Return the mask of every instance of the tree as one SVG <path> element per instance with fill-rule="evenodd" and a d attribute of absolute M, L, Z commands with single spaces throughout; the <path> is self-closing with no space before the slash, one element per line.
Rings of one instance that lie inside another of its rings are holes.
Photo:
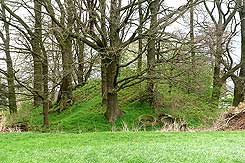
<path fill-rule="evenodd" d="M 37 49 L 33 49 L 40 54 L 38 56 L 42 58 L 38 60 L 41 60 L 42 68 L 42 74 L 38 74 L 41 75 L 42 79 L 41 81 L 43 90 L 42 91 L 42 98 L 41 96 L 42 102 L 43 111 L 44 121 L 43 120 L 45 126 L 49 125 L 48 115 L 49 109 L 49 91 L 48 80 L 49 82 L 48 73 L 48 57 L 45 48 L 43 44 L 42 33 L 43 28 L 42 27 L 42 6 L 39 0 L 34 0 L 34 8 L 35 26 L 35 31 L 34 35 L 36 36 L 36 44 L 39 44 L 35 47 L 40 47 Z M 35 68 L 35 65 L 34 66 Z M 34 76 L 35 78 L 35 75 Z"/>
<path fill-rule="evenodd" d="M 33 58 L 33 67 L 34 71 L 33 74 L 34 78 L 33 83 L 33 88 L 30 88 L 33 90 L 29 90 L 33 93 L 34 99 L 34 106 L 40 106 L 42 103 L 42 97 L 41 99 L 43 87 L 42 82 L 42 60 L 41 62 L 42 56 L 40 43 L 41 45 L 42 41 L 40 41 L 40 31 L 41 29 L 34 28 L 34 31 L 33 31 L 31 26 L 23 19 L 18 15 L 11 9 L 9 8 L 7 4 L 5 4 L 4 0 L 2 0 L 1 3 L 2 7 L 21 25 L 24 29 L 23 29 L 19 26 L 13 23 L 10 23 L 10 25 L 17 29 L 25 38 L 31 46 L 31 48 L 27 50 L 29 50 L 30 51 Z M 4 21 L 4 19 L 2 16 L 2 20 Z M 40 21 L 40 19 L 35 20 L 38 21 Z"/>
<path fill-rule="evenodd" d="M 32 8 L 34 21 L 34 27 L 33 27 L 23 18 L 16 14 L 14 10 L 10 8 L 9 7 L 4 1 L 1 1 L 2 8 L 8 12 L 16 21 L 22 25 L 23 29 L 19 26 L 10 22 L 6 21 L 7 19 L 3 17 L 2 18 L 5 24 L 10 25 L 17 29 L 25 38 L 31 46 L 31 49 L 27 49 L 31 52 L 33 59 L 33 71 L 34 69 L 33 77 L 34 81 L 33 84 L 33 88 L 26 85 L 21 82 L 16 78 L 15 78 L 19 84 L 23 86 L 34 95 L 34 106 L 43 106 L 44 124 L 44 125 L 48 125 L 48 118 L 49 102 L 48 75 L 48 61 L 44 45 L 43 46 L 42 31 L 42 10 L 41 12 L 42 6 L 40 2 L 41 1 L 35 0 L 34 3 L 34 8 Z M 24 7 L 29 8 L 28 4 L 24 3 L 22 7 Z M 11 93 L 15 92 L 12 89 Z M 15 101 L 16 104 L 16 98 L 14 101 Z"/>
<path fill-rule="evenodd" d="M 207 6 L 207 1 L 205 0 L 204 3 L 206 10 L 214 24 L 215 32 L 215 41 L 214 54 L 213 52 L 214 58 L 213 80 L 212 101 L 216 104 L 218 104 L 219 98 L 220 100 L 221 90 L 223 85 L 228 77 L 229 77 L 241 66 L 239 65 L 233 66 L 232 64 L 233 62 L 229 52 L 229 45 L 231 38 L 231 37 L 225 39 L 226 35 L 226 30 L 228 26 L 235 17 L 234 17 L 237 12 L 239 5 L 239 0 L 235 0 L 235 4 L 232 8 L 232 3 L 227 3 L 227 11 L 225 12 L 223 7 L 221 6 L 225 3 L 221 0 L 218 0 L 212 1 L 213 5 L 213 9 L 209 9 L 208 4 Z M 222 58 L 226 55 L 224 54 L 227 53 L 228 57 L 231 61 L 230 62 L 231 64 L 227 63 L 227 61 Z M 216 10 L 218 14 L 216 19 L 214 12 L 216 8 Z M 221 71 L 222 66 L 224 66 L 225 71 Z M 225 46 L 223 45 L 226 44 Z"/>
<path fill-rule="evenodd" d="M 141 72 L 142 70 L 142 64 L 143 60 L 142 62 L 143 56 L 143 39 L 140 38 L 138 41 L 138 55 L 139 53 L 138 64 L 137 62 L 138 66 L 138 72 Z M 143 18 L 144 20 L 143 15 L 143 11 L 142 7 L 143 9 L 142 3 L 143 2 L 139 1 L 138 8 L 139 12 L 138 10 L 139 18 L 139 33 L 143 33 L 143 20 L 144 22 Z"/>
<path fill-rule="evenodd" d="M 0 32 L 0 36 L 3 42 L 4 46 L 4 50 L 6 57 L 5 61 L 7 65 L 7 70 L 6 74 L 8 86 L 8 104 L 9 110 L 11 114 L 17 112 L 16 98 L 15 87 L 15 77 L 12 60 L 10 49 L 10 30 L 8 22 L 10 20 L 7 20 L 6 14 L 5 10 L 3 6 L 1 6 L 2 8 L 2 16 L 4 20 L 4 28 L 5 36 L 4 34 L 1 30 Z"/>
<path fill-rule="evenodd" d="M 73 25 L 75 21 L 74 13 L 75 13 L 74 5 L 74 1 L 68 0 L 64 1 L 64 6 L 63 5 L 60 1 L 57 1 L 57 5 L 59 6 L 60 11 L 60 15 L 59 20 L 57 17 L 53 6 L 51 2 L 51 0 L 46 0 L 48 1 L 43 1 L 43 4 L 45 8 L 52 20 L 52 27 L 54 35 L 59 44 L 61 51 L 62 57 L 62 61 L 63 75 L 58 98 L 57 103 L 59 104 L 60 108 L 59 110 L 61 111 L 65 108 L 73 103 L 72 88 L 73 87 L 72 82 L 72 73 L 73 69 L 72 65 L 73 61 L 72 50 L 72 43 L 73 39 L 71 35 L 73 30 Z M 66 8 L 64 8 L 65 5 Z"/>
<path fill-rule="evenodd" d="M 169 70 L 171 75 L 177 75 L 176 79 L 184 79 L 181 68 L 185 68 L 187 64 L 195 60 L 190 60 L 190 54 L 194 58 L 194 34 L 193 19 L 191 21 L 191 38 L 185 38 L 181 35 L 165 31 L 166 27 L 176 21 L 185 13 L 190 10 L 193 18 L 193 7 L 199 0 L 188 1 L 187 4 L 175 9 L 165 5 L 163 0 L 134 0 L 126 2 L 121 0 L 84 0 L 80 1 L 64 0 L 36 0 L 28 2 L 22 1 L 17 4 L 16 8 L 26 9 L 30 17 L 24 17 L 15 10 L 14 4 L 10 1 L 6 2 L 2 0 L 1 3 L 3 7 L 13 19 L 15 23 L 8 22 L 1 16 L 1 20 L 14 28 L 21 35 L 20 46 L 25 50 L 19 50 L 17 56 L 23 59 L 24 56 L 33 60 L 33 65 L 24 64 L 28 69 L 25 76 L 29 76 L 29 79 L 21 81 L 16 76 L 16 82 L 34 95 L 34 104 L 37 106 L 43 105 L 44 124 L 48 125 L 48 121 L 49 101 L 55 99 L 55 90 L 59 88 L 59 92 L 57 101 L 58 107 L 57 111 L 62 111 L 73 103 L 73 99 L 72 90 L 78 86 L 83 86 L 88 80 L 90 76 L 94 78 L 101 75 L 101 82 L 102 102 L 106 107 L 105 116 L 108 121 L 112 123 L 124 114 L 120 107 L 118 99 L 119 91 L 125 88 L 134 86 L 144 81 L 147 83 L 147 95 L 152 106 L 155 106 L 157 100 L 158 94 L 156 82 L 166 80 Z M 129 75 L 124 73 L 124 69 L 129 69 L 131 73 Z M 30 80 L 34 80 L 33 86 L 27 85 Z M 185 85 L 192 83 L 184 81 Z M 191 42 L 191 47 L 186 45 Z M 49 92 L 51 92 L 51 96 L 49 100 Z M 20 55 L 25 53 L 26 51 L 27 55 Z M 31 71 L 35 72 L 31 76 Z"/>
<path fill-rule="evenodd" d="M 239 103 L 243 101 L 244 101 L 245 91 L 245 56 L 245 1 L 243 0 L 242 0 L 240 5 L 239 12 L 240 17 L 241 37 L 241 66 L 238 77 L 234 76 L 233 79 L 235 86 L 234 91 L 234 95 L 233 104 L 234 106 L 238 106 Z"/>
<path fill-rule="evenodd" d="M 155 73 L 156 55 L 156 43 L 157 37 L 156 35 L 157 31 L 156 31 L 158 24 L 157 15 L 158 17 L 159 8 L 159 4 L 160 6 L 159 0 L 155 0 L 153 1 L 149 1 L 149 6 L 151 14 L 150 23 L 149 36 L 148 40 L 147 55 L 148 77 L 149 79 L 147 85 L 147 95 L 151 104 L 154 106 L 155 92 L 157 91 L 156 89 L 155 82 L 154 78 L 156 77 Z"/>

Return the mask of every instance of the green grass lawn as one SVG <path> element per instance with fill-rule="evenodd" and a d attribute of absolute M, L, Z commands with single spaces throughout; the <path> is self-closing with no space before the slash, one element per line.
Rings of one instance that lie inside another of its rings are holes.
<path fill-rule="evenodd" d="M 180 162 L 193 163 L 204 163 L 217 162 L 221 163 L 236 162 L 245 162 L 245 132 L 199 132 L 185 133 L 171 132 L 167 133 L 163 132 L 117 132 L 113 133 L 109 132 L 102 132 L 100 133 L 68 134 L 60 134 L 20 133 L 16 133 L 0 134 L 0 162 L 23 163 L 29 163 L 33 162 L 38 163 L 54 162 L 61 163 L 68 163 L 72 162 L 83 163 L 91 163 L 95 162 L 102 163 L 149 163 L 153 162 L 158 163 L 169 163 L 171 162 L 176 163 Z"/>

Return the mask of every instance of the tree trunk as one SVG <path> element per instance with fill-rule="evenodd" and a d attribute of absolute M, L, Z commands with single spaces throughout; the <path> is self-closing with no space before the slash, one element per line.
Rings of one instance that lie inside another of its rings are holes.
<path fill-rule="evenodd" d="M 106 72 L 107 72 L 106 67 L 106 61 L 105 57 L 104 59 L 105 55 L 101 54 L 102 58 L 101 56 L 101 88 L 102 94 L 101 92 L 102 96 L 102 104 L 105 105 L 106 105 L 107 101 L 107 84 L 106 75 L 107 77 Z"/>
<path fill-rule="evenodd" d="M 143 49 L 142 51 L 143 47 L 143 41 L 144 40 L 140 39 L 138 41 L 138 56 L 139 54 L 137 69 L 138 67 L 138 73 L 140 73 L 142 69 L 142 65 L 143 53 L 142 55 Z M 140 1 L 138 6 L 139 8 L 139 34 L 142 34 L 143 30 L 142 32 L 143 24 L 143 17 L 142 8 L 142 4 L 141 4 L 142 2 Z"/>
<path fill-rule="evenodd" d="M 150 3 L 151 18 L 150 27 L 150 34 L 148 39 L 147 56 L 148 75 L 147 88 L 147 95 L 150 103 L 152 104 L 156 103 L 154 102 L 155 88 L 155 76 L 156 78 L 155 69 L 155 65 L 156 47 L 156 30 L 155 32 L 157 25 L 157 17 L 159 5 L 159 0 L 155 0 L 151 2 Z"/>
<path fill-rule="evenodd" d="M 241 102 L 244 101 L 245 92 L 245 1 L 243 1 L 242 7 L 239 13 L 240 14 L 241 26 L 241 63 L 242 63 L 239 74 L 239 77 L 236 83 L 235 82 L 234 94 L 233 105 L 236 106 Z"/>
<path fill-rule="evenodd" d="M 59 93 L 59 96 L 57 102 L 58 102 L 60 107 L 59 111 L 61 111 L 73 103 L 72 86 L 72 48 L 72 42 L 70 36 L 64 43 L 62 46 L 62 59 L 63 75 Z"/>
<path fill-rule="evenodd" d="M 121 41 L 119 35 L 119 31 L 116 29 L 119 29 L 120 24 L 118 19 L 120 16 L 120 14 L 121 0 L 111 0 L 110 19 L 110 31 L 109 35 L 110 41 L 110 47 L 108 53 L 104 54 L 106 58 L 103 58 L 106 79 L 106 85 L 105 89 L 107 101 L 106 100 L 107 109 L 105 113 L 106 119 L 110 122 L 115 122 L 117 118 L 123 115 L 123 113 L 119 108 L 116 89 L 117 85 L 117 79 L 119 72 L 119 61 L 121 49 L 120 50 Z"/>
<path fill-rule="evenodd" d="M 116 90 L 115 92 L 116 86 L 116 80 L 118 73 L 118 61 L 117 54 L 113 55 L 110 55 L 108 59 L 107 57 L 106 70 L 106 89 L 107 91 L 106 100 L 107 109 L 105 115 L 107 119 L 109 122 L 113 122 L 119 117 L 123 115 L 123 113 L 119 108 L 117 94 Z"/>
<path fill-rule="evenodd" d="M 42 51 L 43 53 L 43 66 L 42 64 L 43 68 L 43 89 L 44 87 L 43 94 L 43 108 L 44 124 L 45 126 L 49 125 L 49 120 L 48 116 L 49 108 L 49 97 L 48 80 L 48 59 L 47 54 L 44 48 L 44 46 Z"/>
<path fill-rule="evenodd" d="M 106 57 L 105 59 L 106 55 L 105 50 L 102 50 L 105 48 L 101 48 L 103 49 L 99 52 L 101 57 L 101 88 L 102 104 L 105 105 L 106 105 L 107 101 L 107 94 L 106 77 Z M 102 36 L 103 46 L 106 47 L 107 47 L 107 40 L 105 38 L 107 37 L 106 20 L 106 0 L 99 0 L 100 4 L 101 18 L 101 29 L 103 33 L 104 36 Z"/>
<path fill-rule="evenodd" d="M 34 95 L 34 106 L 39 106 L 42 104 L 42 100 L 40 96 L 41 95 L 42 95 L 43 88 L 42 71 L 42 50 L 40 45 L 42 42 L 42 34 L 41 23 L 42 25 L 41 19 L 42 21 L 41 12 L 41 5 L 39 1 L 37 0 L 35 0 L 34 3 L 35 22 L 35 30 L 32 36 L 32 52 L 34 68 L 34 85 L 33 83 L 34 92 L 36 92 Z"/>
<path fill-rule="evenodd" d="M 242 85 L 241 80 L 237 79 L 233 79 L 234 87 L 234 96 L 232 105 L 234 106 L 238 106 L 240 102 L 241 102 L 245 99 L 244 98 L 242 90 L 244 89 Z"/>
<path fill-rule="evenodd" d="M 38 35 L 39 45 L 40 50 L 40 54 L 42 54 L 42 82 L 43 91 L 42 95 L 43 99 L 42 98 L 43 110 L 44 124 L 46 127 L 49 123 L 48 117 L 49 105 L 49 95 L 48 82 L 49 78 L 48 67 L 48 57 L 44 46 L 42 42 L 42 24 L 41 20 L 42 16 L 42 6 L 38 0 L 36 0 L 34 1 L 35 17 L 35 29 L 37 30 L 36 34 Z"/>
<path fill-rule="evenodd" d="M 73 103 L 72 86 L 72 73 L 73 69 L 72 65 L 73 61 L 72 50 L 72 38 L 70 35 L 72 32 L 74 20 L 74 11 L 75 13 L 74 5 L 74 1 L 70 0 L 66 0 L 65 3 L 67 7 L 67 25 L 66 29 L 63 29 L 62 34 L 63 39 L 62 40 L 58 39 L 61 47 L 62 59 L 63 74 L 60 91 L 59 92 L 59 96 L 57 102 L 58 102 L 60 107 L 59 110 L 60 111 L 61 111 L 65 108 Z"/>
<path fill-rule="evenodd" d="M 80 38 L 77 38 L 76 41 L 76 54 L 78 62 L 77 74 L 78 84 L 80 86 L 82 86 L 83 85 L 85 81 L 84 76 L 84 64 L 85 66 L 84 59 L 84 50 L 85 46 L 84 42 L 82 42 Z M 78 15 L 78 17 L 75 23 L 75 31 L 78 35 L 80 32 L 80 24 L 82 24 L 81 22 L 82 18 L 81 15 Z"/>
<path fill-rule="evenodd" d="M 78 48 L 77 46 L 78 50 L 77 51 L 78 63 L 78 71 L 77 75 L 78 79 L 78 85 L 83 85 L 84 83 L 84 43 L 82 42 L 78 39 L 77 42 L 78 46 L 77 44 Z"/>
<path fill-rule="evenodd" d="M 221 64 L 223 53 L 223 46 L 222 48 L 223 42 L 223 26 L 220 22 L 216 31 L 216 44 L 215 59 L 214 69 L 213 80 L 212 100 L 212 101 L 218 105 L 221 93 L 222 86 L 224 82 L 221 78 Z"/>
<path fill-rule="evenodd" d="M 42 65 L 41 58 L 37 56 L 36 55 L 36 54 L 33 55 L 34 69 L 34 85 L 33 83 L 34 87 L 33 88 L 35 93 L 34 94 L 34 106 L 37 107 L 41 105 L 42 104 L 42 100 L 40 96 L 41 95 L 43 90 L 42 85 Z M 33 51 L 36 51 L 35 54 L 37 51 L 35 47 L 36 45 L 33 46 Z M 39 54 L 40 56 L 40 53 Z"/>
<path fill-rule="evenodd" d="M 6 56 L 7 68 L 7 74 L 8 90 L 8 100 L 10 113 L 16 113 L 17 111 L 16 99 L 15 88 L 14 77 L 15 79 L 13 69 L 11 56 L 9 52 L 6 52 Z"/>
<path fill-rule="evenodd" d="M 221 94 L 221 91 L 223 84 L 224 83 L 219 80 L 217 78 L 213 83 L 212 99 L 212 101 L 213 103 L 218 105 Z"/>
<path fill-rule="evenodd" d="M 15 85 L 14 80 L 15 82 L 15 77 L 14 73 L 12 60 L 10 52 L 10 33 L 9 24 L 5 22 L 4 23 L 5 32 L 6 38 L 4 40 L 4 50 L 6 55 L 7 73 L 8 91 L 8 98 L 9 108 L 10 114 L 18 112 L 17 111 L 16 98 L 15 89 Z M 4 19 L 6 19 L 5 10 L 2 6 L 2 12 Z"/>

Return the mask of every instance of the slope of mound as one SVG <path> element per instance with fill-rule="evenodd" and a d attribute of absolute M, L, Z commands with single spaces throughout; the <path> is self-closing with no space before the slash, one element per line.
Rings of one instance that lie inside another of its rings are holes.
<path fill-rule="evenodd" d="M 108 131 L 115 130 L 113 131 L 130 130 L 151 130 L 160 129 L 159 123 L 142 128 L 138 123 L 138 118 L 143 115 L 148 115 L 157 118 L 153 108 L 145 101 L 142 98 L 144 83 L 140 86 L 130 87 L 119 92 L 119 104 L 121 109 L 125 112 L 124 116 L 118 119 L 115 124 L 109 124 L 104 117 L 105 108 L 101 104 L 101 97 L 100 93 L 101 89 L 100 85 L 100 81 L 93 80 L 84 86 L 76 89 L 73 93 L 75 103 L 70 107 L 59 113 L 51 110 L 49 115 L 50 127 L 46 130 L 50 131 L 81 132 L 104 131 Z M 190 128 L 195 127 L 203 127 L 212 124 L 218 114 L 219 111 L 203 100 L 195 95 L 187 94 L 176 88 L 173 90 L 171 95 L 168 93 L 166 85 L 159 85 L 160 95 L 163 105 L 159 110 L 164 113 L 171 115 L 175 118 L 185 121 Z M 32 108 L 31 104 L 25 103 L 20 110 L 17 120 L 19 122 L 27 122 L 33 131 L 34 130 L 43 131 L 42 123 L 43 119 L 41 112 L 42 112 L 42 108 Z"/>

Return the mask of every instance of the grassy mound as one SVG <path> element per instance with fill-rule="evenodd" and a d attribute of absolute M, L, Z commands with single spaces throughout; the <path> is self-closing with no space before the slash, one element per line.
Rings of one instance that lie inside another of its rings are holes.
<path fill-rule="evenodd" d="M 120 107 L 125 113 L 124 117 L 119 118 L 115 124 L 109 124 L 104 117 L 105 108 L 101 107 L 100 85 L 100 81 L 94 80 L 82 87 L 75 90 L 74 92 L 74 105 L 59 113 L 55 112 L 51 112 L 49 116 L 51 127 L 47 130 L 54 131 L 83 132 L 102 131 L 140 130 L 142 129 L 137 122 L 137 118 L 142 115 L 149 115 L 156 116 L 154 111 L 148 103 L 141 100 L 144 88 L 144 83 L 140 86 L 133 87 L 125 89 L 119 92 L 119 101 Z M 175 88 L 170 95 L 168 92 L 165 85 L 159 85 L 161 98 L 163 105 L 160 110 L 177 118 L 185 120 L 189 127 L 203 127 L 211 124 L 221 110 L 216 109 L 196 95 L 187 94 Z M 26 103 L 20 110 L 17 122 L 18 121 L 24 121 L 29 123 L 32 127 L 32 129 L 39 130 L 44 130 L 41 127 L 43 119 L 41 112 L 42 112 L 41 108 L 35 108 L 34 110 L 30 104 Z M 159 129 L 159 126 L 151 126 L 146 129 Z"/>
<path fill-rule="evenodd" d="M 114 133 L 106 132 L 100 132 L 98 133 L 74 134 L 40 134 L 26 133 L 4 134 L 0 134 L 0 160 L 6 163 L 44 162 L 61 163 L 73 162 L 74 163 L 78 162 L 115 163 L 159 163 L 163 162 L 174 163 L 199 163 L 236 162 L 238 163 L 245 162 L 245 140 L 244 142 L 245 132 L 208 132 L 188 133 L 170 132 L 166 133 L 160 132 L 118 132 Z"/>

